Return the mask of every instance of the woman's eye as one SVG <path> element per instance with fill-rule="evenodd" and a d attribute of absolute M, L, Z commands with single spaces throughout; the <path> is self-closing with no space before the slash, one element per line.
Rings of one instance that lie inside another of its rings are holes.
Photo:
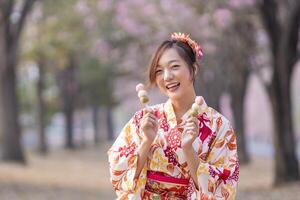
<path fill-rule="evenodd" d="M 157 70 L 156 69 L 155 74 L 159 74 L 163 71 L 161 70 Z"/>
<path fill-rule="evenodd" d="M 178 65 L 173 65 L 172 68 L 177 68 L 181 66 Z"/>

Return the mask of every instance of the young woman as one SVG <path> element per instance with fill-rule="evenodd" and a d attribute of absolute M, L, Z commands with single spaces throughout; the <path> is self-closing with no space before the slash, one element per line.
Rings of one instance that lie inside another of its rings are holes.
<path fill-rule="evenodd" d="M 157 49 L 151 61 L 149 68 L 149 80 L 152 85 L 156 85 L 162 93 L 169 98 L 167 102 L 152 106 L 148 109 L 143 109 L 137 112 L 125 126 L 115 142 L 108 152 L 110 165 L 111 181 L 119 199 L 222 199 L 235 199 L 239 170 L 237 153 L 236 136 L 228 120 L 215 110 L 207 105 L 202 97 L 199 113 L 195 118 L 188 113 L 196 97 L 194 86 L 194 80 L 199 68 L 197 62 L 202 56 L 202 51 L 199 45 L 187 35 L 179 33 L 173 33 L 170 40 L 164 41 Z"/>

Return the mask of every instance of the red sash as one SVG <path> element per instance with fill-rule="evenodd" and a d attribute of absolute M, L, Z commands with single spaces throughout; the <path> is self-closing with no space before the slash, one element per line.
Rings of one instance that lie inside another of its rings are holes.
<path fill-rule="evenodd" d="M 172 199 L 180 200 L 187 199 L 189 180 L 190 179 L 184 179 L 180 178 L 172 177 L 162 172 L 148 171 L 147 174 L 147 180 L 143 197 L 143 199 L 147 200 L 154 199 L 159 199 L 163 200 Z"/>
<path fill-rule="evenodd" d="M 174 184 L 184 185 L 187 186 L 189 182 L 189 179 L 185 179 L 177 178 L 169 176 L 167 176 L 163 173 L 162 172 L 148 171 L 147 174 L 147 178 L 155 181 L 164 182 Z"/>

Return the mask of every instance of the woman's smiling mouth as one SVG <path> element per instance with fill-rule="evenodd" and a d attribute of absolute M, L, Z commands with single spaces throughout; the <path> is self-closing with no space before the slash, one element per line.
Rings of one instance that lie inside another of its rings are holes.
<path fill-rule="evenodd" d="M 166 88 L 167 90 L 172 92 L 178 89 L 180 85 L 180 83 L 173 83 L 166 85 Z"/>

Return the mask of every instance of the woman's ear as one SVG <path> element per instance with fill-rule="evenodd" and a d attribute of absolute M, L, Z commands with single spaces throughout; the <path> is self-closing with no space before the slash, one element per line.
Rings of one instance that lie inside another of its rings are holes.
<path fill-rule="evenodd" d="M 198 66 L 195 62 L 193 65 L 194 71 L 194 75 L 195 77 L 198 72 Z"/>

